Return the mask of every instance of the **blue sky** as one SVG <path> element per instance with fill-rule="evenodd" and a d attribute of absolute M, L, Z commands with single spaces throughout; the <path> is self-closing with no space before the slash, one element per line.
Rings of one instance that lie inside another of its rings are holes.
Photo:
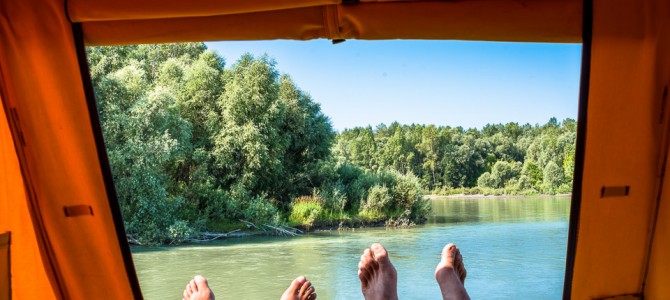
<path fill-rule="evenodd" d="M 324 113 L 329 116 L 336 130 L 398 121 L 403 124 L 430 124 L 481 128 L 484 124 L 513 122 L 545 124 L 551 117 L 576 119 L 578 98 L 581 45 L 569 44 L 549 44 L 443 41 L 368 41 L 350 40 L 334 46 L 328 39 L 307 41 L 256 41 L 207 43 L 208 47 L 217 51 L 230 66 L 244 53 L 248 52 L 256 56 L 267 54 L 276 60 L 279 71 L 290 75 L 299 87 L 310 94 L 321 106 Z"/>

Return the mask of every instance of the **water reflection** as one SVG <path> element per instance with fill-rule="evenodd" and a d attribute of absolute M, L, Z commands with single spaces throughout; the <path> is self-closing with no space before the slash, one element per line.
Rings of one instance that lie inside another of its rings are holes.
<path fill-rule="evenodd" d="M 476 222 L 532 222 L 555 221 L 565 220 L 567 217 L 570 203 L 568 198 L 563 197 L 529 198 L 522 197 L 508 198 L 475 198 L 455 199 L 443 198 L 432 200 L 433 215 L 428 219 L 427 223 L 434 224 Z"/>
<path fill-rule="evenodd" d="M 560 298 L 562 285 L 567 235 L 568 198 L 524 198 L 498 199 L 440 199 L 432 201 L 434 214 L 425 225 L 409 229 L 392 229 L 378 228 L 339 232 L 323 232 L 296 238 L 253 238 L 228 240 L 202 246 L 160 247 L 161 251 L 145 251 L 134 248 L 134 259 L 145 299 L 178 299 L 185 284 L 194 274 L 202 274 L 210 278 L 210 283 L 220 299 L 276 299 L 295 276 L 303 274 L 315 283 L 320 299 L 362 299 L 356 274 L 358 260 L 362 250 L 372 242 L 382 242 L 391 252 L 391 257 L 398 270 L 400 297 L 411 299 L 439 299 L 439 290 L 434 280 L 433 273 L 442 246 L 449 241 L 456 242 L 463 251 L 468 269 L 467 287 L 474 299 L 547 299 Z"/>

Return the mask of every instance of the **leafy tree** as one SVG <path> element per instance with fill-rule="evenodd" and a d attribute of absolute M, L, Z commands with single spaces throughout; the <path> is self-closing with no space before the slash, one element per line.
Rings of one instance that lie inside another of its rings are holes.
<path fill-rule="evenodd" d="M 557 188 L 562 184 L 563 180 L 563 173 L 561 168 L 557 164 L 552 161 L 550 161 L 547 165 L 544 170 L 544 190 L 547 192 L 552 194 L 555 193 Z"/>
<path fill-rule="evenodd" d="M 492 178 L 491 174 L 489 172 L 485 172 L 478 178 L 477 183 L 479 187 L 492 188 L 496 188 L 497 186 L 497 182 L 496 180 Z"/>
<path fill-rule="evenodd" d="M 427 187 L 430 189 L 434 188 L 435 183 L 436 179 L 436 171 L 438 156 L 438 151 L 439 143 L 437 131 L 436 127 L 432 125 L 425 127 L 422 133 L 421 143 L 417 147 L 417 148 L 424 158 L 422 166 L 424 173 L 427 178 Z"/>

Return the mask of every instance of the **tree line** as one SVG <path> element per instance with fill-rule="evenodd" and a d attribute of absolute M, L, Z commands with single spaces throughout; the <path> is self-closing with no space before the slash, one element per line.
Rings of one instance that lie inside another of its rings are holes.
<path fill-rule="evenodd" d="M 310 225 L 318 221 L 392 219 L 420 223 L 431 210 L 423 193 L 546 193 L 569 192 L 574 152 L 575 121 L 568 119 L 559 124 L 554 118 L 544 125 L 488 125 L 481 130 L 393 123 L 389 126 L 357 127 L 336 134 L 329 119 L 308 93 L 300 89 L 287 74 L 281 74 L 271 57 L 244 55 L 229 67 L 216 52 L 207 49 L 203 43 L 171 44 L 87 48 L 89 67 L 96 96 L 103 134 L 127 234 L 145 244 L 178 243 L 202 231 L 220 231 L 240 225 L 240 220 L 271 224 Z"/>
<path fill-rule="evenodd" d="M 576 131 L 576 122 L 572 119 L 566 119 L 559 123 L 556 118 L 551 118 L 546 124 L 536 125 L 512 123 L 502 124 L 487 124 L 481 130 L 458 127 L 427 125 L 402 125 L 396 122 L 389 125 L 381 124 L 374 129 L 370 126 L 347 129 L 337 136 L 333 150 L 334 154 L 340 161 L 353 164 L 371 172 L 390 169 L 404 174 L 411 173 L 419 177 L 422 187 L 430 194 L 546 194 L 571 193 L 573 179 Z"/>

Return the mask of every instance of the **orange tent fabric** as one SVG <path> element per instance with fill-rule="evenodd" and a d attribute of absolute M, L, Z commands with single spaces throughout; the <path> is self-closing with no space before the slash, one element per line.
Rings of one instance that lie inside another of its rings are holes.
<path fill-rule="evenodd" d="M 593 35 L 590 71 L 590 87 L 588 97 L 588 110 L 581 206 L 572 290 L 574 299 L 595 298 L 628 294 L 641 295 L 645 281 L 650 239 L 650 226 L 655 222 L 653 212 L 658 210 L 659 191 L 662 186 L 660 180 L 665 169 L 663 158 L 668 151 L 664 141 L 668 134 L 668 107 L 662 103 L 661 97 L 663 86 L 668 84 L 668 52 L 661 52 L 661 44 L 669 41 L 668 31 L 663 29 L 669 25 L 667 1 L 595 1 L 593 9 Z M 630 194 L 626 197 L 601 197 L 601 186 L 630 186 Z"/>
<path fill-rule="evenodd" d="M 0 105 L 0 233 L 11 232 L 10 251 L 11 281 L 6 281 L 12 283 L 11 294 L 15 299 L 51 299 L 55 298 L 37 242 L 36 234 L 31 219 L 30 210 L 24 190 L 23 181 L 10 130 L 7 121 L 7 115 L 4 108 Z M 28 288 L 27 284 L 31 282 L 32 287 Z M 0 286 L 5 287 L 1 282 Z"/>
<path fill-rule="evenodd" d="M 12 275 L 12 290 L 16 298 L 31 299 L 52 298 L 75 299 L 97 298 L 101 295 L 115 299 L 131 298 L 133 294 L 122 254 L 127 245 L 120 245 L 99 161 L 80 72 L 71 24 L 67 19 L 62 1 L 2 1 L 0 5 L 0 72 L 2 79 L 0 85 L 4 109 L 3 122 L 8 121 L 12 134 L 2 134 L 2 163 L 4 187 L 0 201 L 12 206 L 11 210 L 2 211 L 14 220 L 21 211 L 29 211 L 8 228 L 12 233 Z M 93 215 L 67 217 L 64 212 L 65 206 L 86 205 L 92 207 Z M 32 262 L 41 265 L 38 274 L 47 274 L 33 280 L 30 268 L 19 268 Z M 51 286 L 37 291 L 39 297 L 19 296 L 35 289 L 36 285 L 40 287 Z M 35 238 L 28 234 L 32 226 Z M 35 260 L 38 249 L 42 257 Z"/>
<path fill-rule="evenodd" d="M 0 165 L 0 233 L 11 231 L 11 288 L 14 299 L 68 299 L 141 297 L 119 214 L 94 109 L 81 50 L 84 42 L 90 45 L 106 45 L 207 40 L 295 39 L 447 39 L 552 42 L 585 42 L 579 136 L 566 277 L 566 298 L 582 299 L 621 296 L 661 299 L 670 295 L 670 227 L 670 182 L 666 177 L 670 139 L 670 106 L 667 102 L 670 71 L 670 2 L 665 0 L 584 0 L 350 1 L 321 0 L 265 1 L 87 0 L 0 1 Z M 612 186 L 626 186 L 629 193 L 607 198 L 603 191 Z"/>
<path fill-rule="evenodd" d="M 143 9 L 128 2 L 123 12 L 125 19 L 112 21 L 108 16 L 89 22 L 83 22 L 86 42 L 90 45 L 107 45 L 214 40 L 311 39 L 319 38 L 338 39 L 450 39 L 512 41 L 563 42 L 579 42 L 581 35 L 581 1 L 569 0 L 513 1 L 479 0 L 474 1 L 395 1 L 338 5 L 320 5 L 280 10 L 262 10 L 255 12 L 229 14 L 222 2 L 210 3 L 209 9 L 224 13 L 220 15 L 203 14 L 189 15 L 183 13 L 190 11 L 177 6 L 151 14 L 149 18 L 143 19 L 135 17 L 141 13 L 131 8 Z M 68 7 L 77 15 L 81 15 L 75 2 Z M 145 14 L 153 10 L 144 8 Z M 79 17 L 88 20 L 94 17 Z M 183 2 L 182 6 L 187 6 L 189 2 Z M 240 11 L 234 7 L 229 11 Z M 125 1 L 118 1 L 116 7 Z"/>

